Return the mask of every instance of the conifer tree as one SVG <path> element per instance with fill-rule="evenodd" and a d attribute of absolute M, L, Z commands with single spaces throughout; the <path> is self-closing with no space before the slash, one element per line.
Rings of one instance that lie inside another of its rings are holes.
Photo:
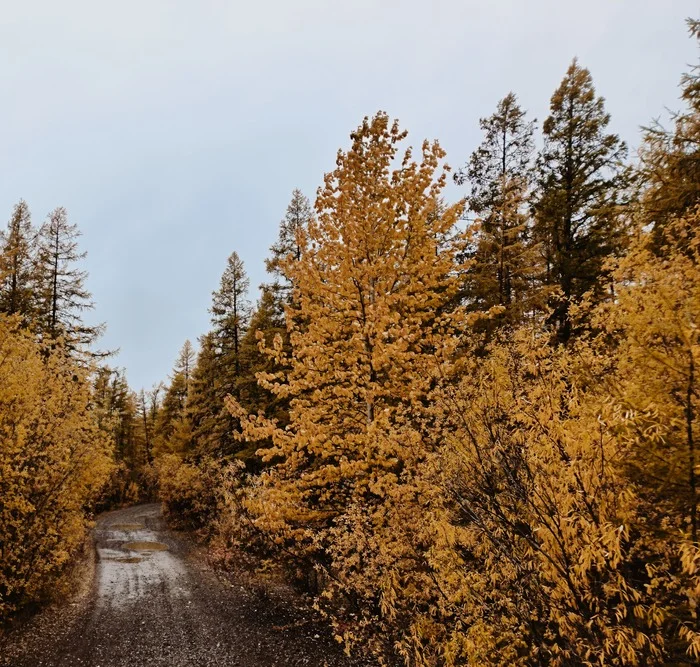
<path fill-rule="evenodd" d="M 147 396 L 143 388 L 139 391 L 137 403 L 137 416 L 138 422 L 143 434 L 144 444 L 145 463 L 149 465 L 152 461 L 152 442 L 154 426 L 150 413 Z"/>
<path fill-rule="evenodd" d="M 528 122 L 513 93 L 509 93 L 498 105 L 496 112 L 488 118 L 481 119 L 480 125 L 485 134 L 483 142 L 472 155 L 467 169 L 455 173 L 455 181 L 460 184 L 468 180 L 470 188 L 469 206 L 480 224 L 473 240 L 465 277 L 464 299 L 472 310 L 486 311 L 496 305 L 503 309 L 498 321 L 514 324 L 533 307 L 534 279 L 538 271 L 537 256 L 532 247 L 531 230 L 527 200 L 533 177 L 532 160 L 534 149 L 533 137 L 534 123 Z"/>
<path fill-rule="evenodd" d="M 551 302 L 553 310 L 550 323 L 555 326 L 558 340 L 566 343 L 573 333 L 568 308 L 589 290 L 593 289 L 600 293 L 604 288 L 603 266 L 606 258 L 620 249 L 625 241 L 619 206 L 623 189 L 627 187 L 627 171 L 622 163 L 626 155 L 626 146 L 615 134 L 607 133 L 610 116 L 605 110 L 603 97 L 596 96 L 590 72 L 573 60 L 562 82 L 551 98 L 550 114 L 543 124 L 544 146 L 538 161 L 538 192 L 535 204 L 537 236 L 544 254 L 546 283 L 558 289 L 559 293 Z"/>
<path fill-rule="evenodd" d="M 213 293 L 213 299 L 210 311 L 212 315 L 212 322 L 217 342 L 221 349 L 220 353 L 225 357 L 227 363 L 231 365 L 234 374 L 238 373 L 240 366 L 239 354 L 241 342 L 248 326 L 250 315 L 250 303 L 248 299 L 249 281 L 242 261 L 236 252 L 233 252 L 227 260 L 227 266 L 221 278 L 220 288 Z"/>
<path fill-rule="evenodd" d="M 250 413 L 260 414 L 275 421 L 280 427 L 284 427 L 289 421 L 288 411 L 289 405 L 287 400 L 276 395 L 258 381 L 258 375 L 283 375 L 283 368 L 264 349 L 272 346 L 276 337 L 282 339 L 285 352 L 289 349 L 289 338 L 285 324 L 284 304 L 280 300 L 280 293 L 263 286 L 262 294 L 251 318 L 250 325 L 243 339 L 241 347 L 241 370 L 236 387 L 236 397 L 241 406 Z M 257 449 L 270 447 L 269 440 L 246 442 L 244 449 L 237 454 L 238 458 L 244 461 L 249 469 L 259 470 L 261 460 L 256 454 Z"/>
<path fill-rule="evenodd" d="M 155 383 L 151 389 L 147 391 L 141 389 L 138 396 L 137 405 L 137 419 L 142 432 L 144 445 L 144 463 L 148 465 L 153 462 L 153 447 L 157 434 L 158 416 L 160 408 L 160 394 L 163 389 L 162 383 Z"/>
<path fill-rule="evenodd" d="M 101 366 L 96 371 L 94 378 L 94 411 L 100 428 L 114 444 L 114 459 L 116 464 L 109 487 L 105 492 L 102 499 L 103 506 L 108 507 L 112 504 L 119 504 L 138 501 L 140 474 L 148 460 L 148 444 L 139 417 L 139 408 L 138 397 L 129 387 L 124 370 Z"/>
<path fill-rule="evenodd" d="M 35 297 L 34 270 L 36 247 L 36 235 L 31 223 L 30 211 L 25 201 L 21 199 L 15 207 L 6 231 L 0 234 L 0 312 L 12 315 L 19 314 L 25 325 L 29 324 L 35 309 L 34 301 Z"/>
<path fill-rule="evenodd" d="M 193 370 L 192 368 L 193 350 L 190 341 L 186 340 L 179 354 L 174 367 L 170 383 L 165 390 L 163 399 L 158 410 L 154 442 L 154 457 L 167 452 L 184 453 L 192 447 L 192 430 L 188 412 L 189 396 Z"/>
<path fill-rule="evenodd" d="M 224 408 L 225 394 L 222 389 L 220 375 L 223 371 L 219 364 L 220 360 L 216 338 L 212 331 L 199 338 L 199 351 L 192 375 L 190 398 L 188 402 L 188 416 L 192 429 L 193 451 L 198 455 L 219 453 L 227 436 L 226 430 L 232 426 L 232 419 Z"/>
<path fill-rule="evenodd" d="M 265 260 L 267 272 L 273 275 L 275 281 L 266 287 L 284 302 L 290 302 L 292 289 L 292 283 L 288 270 L 284 268 L 287 260 L 299 261 L 306 238 L 306 231 L 313 218 L 313 212 L 309 200 L 299 189 L 295 189 L 293 193 L 284 218 L 280 223 L 278 240 L 270 247 L 271 256 Z"/>
<path fill-rule="evenodd" d="M 175 365 L 175 372 L 183 374 L 186 391 L 185 404 L 189 393 L 190 387 L 196 356 L 194 349 L 190 341 L 186 340 L 181 349 Z"/>
<path fill-rule="evenodd" d="M 67 213 L 62 206 L 52 212 L 39 231 L 38 252 L 38 259 L 36 271 L 36 281 L 38 285 L 37 322 L 40 331 L 49 338 L 54 339 L 64 336 L 66 345 L 71 349 L 83 349 L 95 341 L 102 331 L 102 326 L 89 326 L 82 321 L 82 314 L 94 307 L 91 297 L 85 286 L 86 272 L 78 268 L 77 264 L 86 256 L 86 252 L 80 252 L 78 248 L 78 239 L 80 233 L 76 225 L 68 222 Z"/>

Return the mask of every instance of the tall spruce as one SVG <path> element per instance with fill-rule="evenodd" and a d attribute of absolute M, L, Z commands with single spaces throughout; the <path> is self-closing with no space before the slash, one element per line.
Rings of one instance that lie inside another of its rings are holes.
<path fill-rule="evenodd" d="M 494 114 L 479 121 L 485 138 L 473 154 L 466 168 L 455 173 L 455 180 L 459 185 L 468 181 L 470 189 L 469 208 L 476 216 L 478 224 L 466 262 L 464 297 L 467 306 L 472 310 L 485 311 L 495 306 L 502 307 L 503 311 L 495 321 L 513 324 L 533 308 L 534 279 L 538 271 L 536 254 L 532 248 L 528 198 L 533 179 L 534 121 L 526 121 L 526 114 L 520 107 L 514 94 L 510 93 L 500 101 Z"/>
<path fill-rule="evenodd" d="M 0 234 L 0 312 L 12 315 L 19 315 L 25 325 L 29 324 L 34 312 L 35 282 L 34 278 L 36 247 L 36 234 L 32 226 L 30 213 L 27 203 L 21 199 L 15 207 L 6 230 Z"/>
<path fill-rule="evenodd" d="M 569 307 L 590 289 L 600 293 L 606 286 L 603 267 L 606 258 L 621 249 L 624 242 L 624 232 L 620 212 L 621 195 L 628 184 L 628 172 L 625 167 L 626 147 L 617 135 L 606 132 L 611 116 L 605 111 L 604 98 L 596 95 L 590 72 L 573 60 L 562 82 L 551 98 L 550 113 L 543 125 L 544 145 L 538 160 L 538 192 L 535 204 L 537 236 L 542 248 L 545 265 L 545 283 L 558 289 L 558 295 L 551 300 L 552 312 L 550 321 L 560 342 L 566 343 L 573 334 Z"/>
<path fill-rule="evenodd" d="M 299 189 L 295 189 L 292 194 L 292 198 L 288 206 L 285 216 L 280 223 L 278 240 L 270 247 L 270 257 L 265 260 L 266 269 L 273 277 L 273 283 L 266 287 L 283 301 L 290 301 L 292 292 L 292 281 L 285 263 L 290 258 L 294 261 L 299 261 L 304 245 L 309 224 L 313 218 L 313 211 L 309 200 Z"/>
<path fill-rule="evenodd" d="M 193 370 L 190 397 L 188 403 L 188 415 L 192 430 L 193 451 L 199 455 L 216 453 L 222 451 L 222 446 L 227 437 L 227 429 L 232 428 L 232 420 L 224 407 L 224 394 L 220 374 L 221 368 L 217 342 L 213 332 L 209 332 L 200 338 L 198 356 Z"/>
<path fill-rule="evenodd" d="M 187 340 L 181 350 L 175 363 L 169 385 L 165 388 L 163 400 L 158 410 L 154 442 L 154 456 L 172 452 L 183 453 L 191 447 L 191 427 L 187 411 L 189 387 L 189 379 L 187 373 L 191 372 L 190 367 L 192 346 Z"/>
<path fill-rule="evenodd" d="M 222 276 L 219 289 L 213 293 L 213 299 L 211 309 L 213 327 L 221 353 L 232 367 L 233 373 L 237 374 L 240 369 L 240 345 L 249 323 L 251 308 L 248 296 L 250 283 L 242 261 L 235 251 L 228 258 L 226 268 Z"/>
<path fill-rule="evenodd" d="M 183 375 L 185 387 L 185 403 L 189 395 L 191 380 L 196 358 L 196 353 L 191 343 L 188 338 L 183 345 L 178 356 L 175 366 L 176 373 L 180 373 Z"/>
<path fill-rule="evenodd" d="M 200 351 L 192 375 L 191 393 L 187 413 L 192 432 L 193 449 L 200 454 L 232 455 L 242 448 L 233 436 L 237 428 L 237 422 L 225 408 L 225 398 L 228 394 L 237 396 L 239 383 L 245 374 L 242 353 L 250 322 L 251 306 L 248 299 L 249 281 L 242 260 L 235 251 L 228 258 L 218 291 L 213 292 L 211 311 L 212 330 L 200 339 Z"/>
<path fill-rule="evenodd" d="M 68 348 L 75 350 L 84 350 L 93 343 L 102 332 L 103 325 L 91 326 L 83 322 L 83 314 L 94 307 L 90 293 L 84 285 L 88 274 L 78 266 L 87 253 L 79 251 L 78 240 L 80 233 L 76 225 L 69 223 L 65 208 L 59 206 L 50 214 L 40 230 L 39 234 L 36 276 L 38 297 L 37 302 L 37 323 L 40 330 L 44 335 L 52 339 L 63 337 Z"/>

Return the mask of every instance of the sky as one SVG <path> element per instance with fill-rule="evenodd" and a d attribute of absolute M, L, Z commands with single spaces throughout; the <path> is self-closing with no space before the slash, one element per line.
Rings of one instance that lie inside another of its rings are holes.
<path fill-rule="evenodd" d="M 426 138 L 439 139 L 454 167 L 462 165 L 481 140 L 478 119 L 492 113 L 498 100 L 512 90 L 532 117 L 545 119 L 549 100 L 574 55 L 588 68 L 612 116 L 611 127 L 634 149 L 639 145 L 639 127 L 680 107 L 678 81 L 688 64 L 698 62 L 697 48 L 687 36 L 685 18 L 700 15 L 698 0 L 588 0 L 584 3 L 558 0 L 261 0 L 123 0 L 109 3 L 92 0 L 1 0 L 0 29 L 0 224 L 21 197 L 28 201 L 36 224 L 60 204 L 82 231 L 81 245 L 96 307 L 89 318 L 108 324 L 100 346 L 120 351 L 109 363 L 125 368 L 135 390 L 167 378 L 184 339 L 195 340 L 208 329 L 210 299 L 232 250 L 240 253 L 254 287 L 265 281 L 264 260 L 296 186 L 312 199 L 326 172 L 334 169 L 336 150 L 349 146 L 349 133 L 368 115 L 383 110 L 400 120 L 416 147 Z M 466 193 L 453 186 L 448 194 L 455 199 Z"/>

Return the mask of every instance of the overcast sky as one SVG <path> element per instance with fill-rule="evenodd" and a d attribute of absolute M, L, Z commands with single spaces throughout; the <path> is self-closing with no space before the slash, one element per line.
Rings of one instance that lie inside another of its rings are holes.
<path fill-rule="evenodd" d="M 165 379 L 185 338 L 195 339 L 207 330 L 210 297 L 233 249 L 243 258 L 254 287 L 265 279 L 263 262 L 295 186 L 312 198 L 325 172 L 333 168 L 337 148 L 348 146 L 348 134 L 367 116 L 381 109 L 400 119 L 415 146 L 424 138 L 439 138 L 453 167 L 463 163 L 480 140 L 478 118 L 490 114 L 500 98 L 513 89 L 526 109 L 541 121 L 546 115 L 549 99 L 574 55 L 591 71 L 599 93 L 606 98 L 614 129 L 634 148 L 639 142 L 639 126 L 678 106 L 678 79 L 688 63 L 697 62 L 697 49 L 687 36 L 684 18 L 700 14 L 698 0 L 481 1 L 457 0 L 123 0 L 116 2 L 61 0 L 4 0 L 0 21 L 0 132 L 0 219 L 7 219 L 17 199 L 26 199 L 38 224 L 54 206 L 63 205 L 82 231 L 89 281 L 97 306 L 93 317 L 109 325 L 102 346 L 121 349 L 113 364 L 125 367 L 134 389 Z"/>

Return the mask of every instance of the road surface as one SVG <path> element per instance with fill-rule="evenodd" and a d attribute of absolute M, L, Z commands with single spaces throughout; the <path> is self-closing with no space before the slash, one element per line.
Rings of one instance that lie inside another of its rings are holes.
<path fill-rule="evenodd" d="M 331 637 L 329 630 L 297 600 L 245 582 L 218 577 L 196 554 L 185 539 L 166 529 L 158 506 L 151 503 L 112 512 L 101 516 L 95 528 L 95 539 L 98 558 L 93 583 L 78 601 L 67 601 L 41 614 L 24 628 L 10 634 L 4 645 L 0 644 L 0 665 L 10 667 L 141 667 L 150 666 L 185 667 L 231 666 L 250 667 L 272 667 L 277 665 L 354 666 L 368 663 L 347 659 Z"/>

